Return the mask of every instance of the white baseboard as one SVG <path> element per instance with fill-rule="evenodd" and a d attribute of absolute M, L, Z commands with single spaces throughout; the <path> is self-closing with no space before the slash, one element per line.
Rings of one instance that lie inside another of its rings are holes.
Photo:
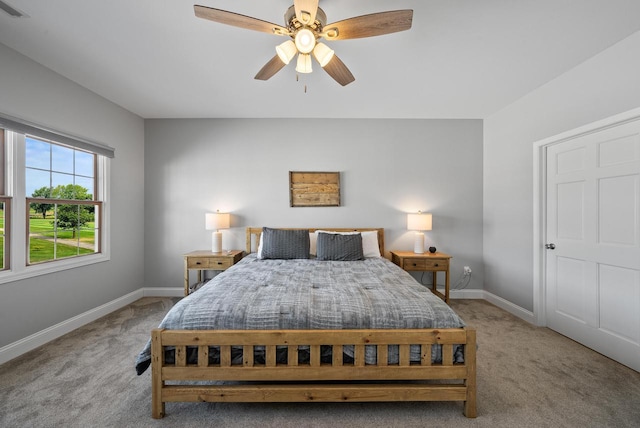
<path fill-rule="evenodd" d="M 450 290 L 450 299 L 484 299 L 484 291 L 476 289 L 463 289 L 461 290 Z M 441 292 L 444 293 L 444 289 L 442 289 Z"/>
<path fill-rule="evenodd" d="M 176 287 L 146 287 L 141 289 L 144 297 L 184 297 L 184 288 Z"/>
<path fill-rule="evenodd" d="M 143 289 L 139 289 L 122 297 L 90 310 L 64 321 L 0 348 L 0 364 L 4 363 L 47 343 L 72 331 L 113 312 L 143 297 Z"/>
<path fill-rule="evenodd" d="M 483 291 L 484 299 L 498 307 L 536 326 L 536 320 L 533 312 L 527 310 L 487 291 Z"/>
<path fill-rule="evenodd" d="M 183 288 L 177 287 L 145 287 L 83 313 L 36 333 L 0 348 L 0 365 L 87 324 L 94 321 L 144 297 L 181 297 L 185 294 Z M 533 313 L 487 291 L 474 289 L 465 289 L 463 290 L 451 290 L 450 295 L 451 299 L 483 299 L 518 317 L 535 325 L 535 318 Z"/>
<path fill-rule="evenodd" d="M 536 320 L 533 312 L 529 311 L 485 290 L 471 289 L 465 289 L 461 290 L 450 290 L 450 299 L 483 299 L 508 312 L 536 326 Z M 439 290 L 444 293 L 444 289 Z"/>

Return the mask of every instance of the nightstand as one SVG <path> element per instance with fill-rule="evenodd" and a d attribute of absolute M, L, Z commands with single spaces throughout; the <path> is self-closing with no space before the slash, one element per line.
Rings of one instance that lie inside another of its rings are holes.
<path fill-rule="evenodd" d="M 418 254 L 410 251 L 391 251 L 392 262 L 406 271 L 423 271 L 432 272 L 433 278 L 431 291 L 443 299 L 448 305 L 449 301 L 450 282 L 449 275 L 449 268 L 451 256 L 447 254 L 439 252 Z M 445 291 L 444 295 L 436 289 L 437 283 L 437 272 L 445 272 Z"/>
<path fill-rule="evenodd" d="M 216 253 L 204 250 L 199 250 L 188 253 L 184 255 L 184 288 L 185 296 L 188 295 L 191 288 L 195 289 L 202 281 L 202 271 L 207 270 L 213 270 L 222 271 L 232 266 L 243 258 L 244 252 L 240 250 L 233 250 Z M 190 288 L 189 279 L 189 270 L 197 270 L 198 276 L 198 282 Z"/>

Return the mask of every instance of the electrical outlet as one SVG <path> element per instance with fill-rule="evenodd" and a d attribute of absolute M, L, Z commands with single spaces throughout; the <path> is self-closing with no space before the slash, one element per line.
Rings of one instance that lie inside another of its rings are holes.
<path fill-rule="evenodd" d="M 464 266 L 464 271 L 463 275 L 466 276 L 467 276 L 471 275 L 472 271 L 470 267 L 468 266 Z"/>

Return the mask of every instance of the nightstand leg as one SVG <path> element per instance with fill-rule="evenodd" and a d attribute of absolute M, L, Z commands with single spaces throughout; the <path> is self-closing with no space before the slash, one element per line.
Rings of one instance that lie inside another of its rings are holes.
<path fill-rule="evenodd" d="M 432 274 L 432 290 L 433 292 L 437 291 L 437 271 L 433 271 Z"/>
<path fill-rule="evenodd" d="M 189 272 L 188 265 L 186 260 L 185 258 L 184 267 L 184 294 L 186 297 L 189 293 Z"/>
<path fill-rule="evenodd" d="M 449 272 L 448 268 L 445 272 L 445 301 L 448 305 L 449 301 L 450 281 L 449 276 Z"/>

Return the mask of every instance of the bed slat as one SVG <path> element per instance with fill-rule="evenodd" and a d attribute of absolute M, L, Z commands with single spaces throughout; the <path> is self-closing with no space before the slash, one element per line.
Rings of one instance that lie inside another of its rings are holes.
<path fill-rule="evenodd" d="M 432 346 L 429 344 L 422 344 L 421 347 L 421 365 L 431 365 L 432 363 Z"/>
<path fill-rule="evenodd" d="M 388 364 L 388 345 L 378 345 L 377 348 L 377 365 L 380 366 L 387 366 Z"/>
<path fill-rule="evenodd" d="M 253 367 L 254 365 L 254 347 L 249 345 L 245 345 L 244 347 L 243 345 L 243 363 L 244 367 Z"/>
<path fill-rule="evenodd" d="M 186 346 L 177 346 L 175 350 L 175 356 L 176 366 L 182 367 L 186 366 Z"/>
<path fill-rule="evenodd" d="M 400 345 L 399 350 L 399 365 L 402 366 L 409 366 L 410 364 L 410 345 Z"/>
<path fill-rule="evenodd" d="M 343 346 L 341 345 L 334 345 L 332 348 L 332 365 L 335 366 L 342 366 L 343 364 Z"/>
<path fill-rule="evenodd" d="M 201 367 L 207 367 L 208 365 L 208 361 L 209 349 L 207 345 L 201 345 L 199 346 L 198 347 L 198 366 Z"/>
<path fill-rule="evenodd" d="M 287 364 L 290 366 L 298 366 L 298 346 L 294 345 L 290 345 L 289 347 L 288 345 L 288 353 Z"/>
<path fill-rule="evenodd" d="M 321 346 L 319 345 L 314 345 L 310 346 L 310 365 L 313 367 L 319 367 L 321 362 Z"/>
<path fill-rule="evenodd" d="M 354 348 L 354 365 L 357 367 L 364 367 L 365 365 L 365 346 L 363 345 L 355 345 Z"/>
<path fill-rule="evenodd" d="M 201 344 L 218 345 L 280 345 L 284 344 L 327 345 L 341 345 L 364 344 L 370 345 L 385 344 L 416 344 L 420 343 L 439 344 L 463 344 L 467 341 L 465 328 L 437 330 L 428 329 L 424 330 L 415 329 L 361 330 L 354 329 L 344 330 L 256 330 L 252 331 L 244 330 L 164 330 L 163 335 L 163 344 L 173 346 Z"/>
<path fill-rule="evenodd" d="M 439 385 L 417 386 L 410 384 L 389 385 L 385 384 L 368 384 L 358 385 L 338 384 L 336 385 L 269 385 L 247 386 L 239 385 L 202 387 L 198 386 L 185 386 L 169 385 L 164 388 L 165 402 L 182 402 L 186 401 L 205 402 L 350 402 L 411 401 L 465 401 L 465 387 L 461 385 Z"/>
<path fill-rule="evenodd" d="M 231 365 L 231 346 L 227 345 L 221 345 L 220 348 L 220 366 L 223 367 L 230 367 Z"/>
<path fill-rule="evenodd" d="M 442 364 L 446 366 L 450 366 L 453 365 L 453 345 L 447 344 L 446 344 L 442 346 Z"/>
<path fill-rule="evenodd" d="M 276 346 L 274 345 L 270 345 L 266 347 L 265 356 L 265 362 L 267 367 L 275 367 L 276 365 Z"/>

